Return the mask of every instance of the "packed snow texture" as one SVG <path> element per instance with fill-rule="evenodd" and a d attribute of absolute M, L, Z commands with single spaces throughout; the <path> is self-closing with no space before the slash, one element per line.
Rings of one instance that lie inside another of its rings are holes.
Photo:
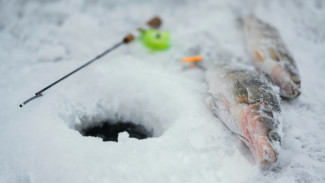
<path fill-rule="evenodd" d="M 100 0 L 10 1 L 0 0 L 0 94 L 1 98 L 0 115 L 0 182 L 46 183 L 77 182 L 278 182 L 325 182 L 325 81 L 325 4 L 323 0 L 253 1 L 227 0 L 214 1 L 179 0 L 153 1 Z M 281 102 L 283 121 L 283 129 L 282 148 L 277 165 L 268 171 L 261 171 L 254 162 L 250 153 L 240 140 L 225 127 L 206 107 L 207 85 L 205 79 L 205 72 L 197 68 L 191 69 L 179 61 L 183 57 L 199 54 L 215 62 L 226 59 L 250 65 L 251 61 L 245 49 L 243 33 L 238 24 L 238 16 L 250 13 L 254 14 L 277 28 L 295 59 L 301 75 L 302 83 L 302 94 L 295 100 Z M 92 58 L 117 42 L 126 34 L 135 29 L 154 15 L 160 15 L 164 21 L 162 29 L 171 31 L 172 47 L 166 52 L 154 52 L 147 49 L 137 40 L 129 45 L 123 46 L 45 92 L 44 96 L 19 109 L 18 105 L 39 90 Z M 104 119 L 132 121 L 143 125 L 154 133 L 154 137 L 143 140 L 129 138 L 127 133 L 121 133 L 117 142 L 104 142 L 99 138 L 82 136 L 77 129 L 94 125 Z"/>

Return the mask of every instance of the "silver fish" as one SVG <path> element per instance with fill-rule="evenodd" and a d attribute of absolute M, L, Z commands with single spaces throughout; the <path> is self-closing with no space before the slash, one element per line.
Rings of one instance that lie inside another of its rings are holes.
<path fill-rule="evenodd" d="M 270 75 L 273 81 L 280 89 L 280 96 L 287 98 L 294 98 L 300 95 L 300 84 L 301 82 L 298 70 L 295 62 L 293 58 L 286 47 L 279 33 L 275 28 L 268 24 L 263 22 L 255 17 L 251 15 L 251 16 L 242 17 L 240 21 L 243 27 L 245 34 L 247 46 L 248 50 L 254 61 L 255 66 L 259 72 L 264 72 Z"/>
<path fill-rule="evenodd" d="M 239 67 L 234 67 L 230 65 L 219 65 L 215 68 L 209 69 L 207 73 L 207 80 L 209 84 L 209 93 L 210 95 L 207 100 L 208 107 L 228 128 L 242 139 L 249 148 L 258 164 L 262 166 L 268 167 L 277 161 L 277 159 L 280 147 L 281 135 L 281 125 L 279 119 L 280 113 L 279 96 L 273 85 L 269 83 L 267 78 L 259 74 L 255 71 L 249 70 Z"/>

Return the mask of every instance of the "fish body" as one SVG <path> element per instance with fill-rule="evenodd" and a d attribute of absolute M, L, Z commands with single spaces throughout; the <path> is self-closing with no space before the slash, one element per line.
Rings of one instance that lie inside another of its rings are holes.
<path fill-rule="evenodd" d="M 259 72 L 263 72 L 269 74 L 274 82 L 280 89 L 280 96 L 287 98 L 294 98 L 300 95 L 300 84 L 301 82 L 299 74 L 298 69 L 294 60 L 290 53 L 286 47 L 279 33 L 275 28 L 268 24 L 263 22 L 255 17 L 251 15 L 251 16 L 242 17 L 240 20 L 244 30 L 248 50 L 253 60 L 255 66 Z"/>
<path fill-rule="evenodd" d="M 255 71 L 229 65 L 219 65 L 216 67 L 207 71 L 207 79 L 209 86 L 209 93 L 210 95 L 207 100 L 208 106 L 213 113 L 233 132 L 241 138 L 249 148 L 259 165 L 271 165 L 276 162 L 279 151 L 281 138 L 281 125 L 279 121 L 280 111 L 279 98 L 278 93 L 274 90 L 274 86 L 268 82 L 267 78 L 259 74 Z"/>

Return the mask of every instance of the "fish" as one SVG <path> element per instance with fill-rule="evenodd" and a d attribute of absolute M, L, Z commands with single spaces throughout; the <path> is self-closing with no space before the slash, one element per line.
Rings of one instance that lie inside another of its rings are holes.
<path fill-rule="evenodd" d="M 209 89 L 208 91 L 209 95 L 206 101 L 209 108 L 213 113 L 218 118 L 235 134 L 245 143 L 252 153 L 257 164 L 263 169 L 269 167 L 274 164 L 277 160 L 280 149 L 282 129 L 280 121 L 281 113 L 279 92 L 273 84 L 265 76 L 258 73 L 257 71 L 236 65 L 237 66 L 226 64 L 219 64 L 208 69 L 206 78 L 208 83 Z"/>
<path fill-rule="evenodd" d="M 295 61 L 293 57 L 287 48 L 277 29 L 268 24 L 264 22 L 252 15 L 244 16 L 239 19 L 244 31 L 247 49 L 252 59 L 254 64 L 253 64 L 260 73 L 265 73 L 269 75 L 276 86 L 277 85 L 280 89 L 280 93 L 281 97 L 290 99 L 295 98 L 299 96 L 301 92 L 301 81 L 298 69 Z"/>

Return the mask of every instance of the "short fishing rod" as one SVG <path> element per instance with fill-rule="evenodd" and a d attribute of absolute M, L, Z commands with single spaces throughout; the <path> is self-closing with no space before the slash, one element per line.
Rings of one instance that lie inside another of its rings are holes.
<path fill-rule="evenodd" d="M 133 41 L 134 39 L 134 38 L 133 34 L 128 34 L 119 42 L 117 43 L 113 46 L 102 53 L 98 55 L 94 58 L 82 65 L 71 72 L 67 74 L 41 90 L 35 93 L 35 96 L 32 97 L 25 101 L 21 104 L 18 106 L 22 107 L 33 100 L 42 96 L 44 95 L 42 93 L 58 83 L 75 73 L 89 65 L 107 54 L 112 51 L 124 44 L 127 44 Z M 154 28 L 159 28 L 161 24 L 161 20 L 159 17 L 155 17 L 150 20 L 147 23 L 148 26 Z"/>

